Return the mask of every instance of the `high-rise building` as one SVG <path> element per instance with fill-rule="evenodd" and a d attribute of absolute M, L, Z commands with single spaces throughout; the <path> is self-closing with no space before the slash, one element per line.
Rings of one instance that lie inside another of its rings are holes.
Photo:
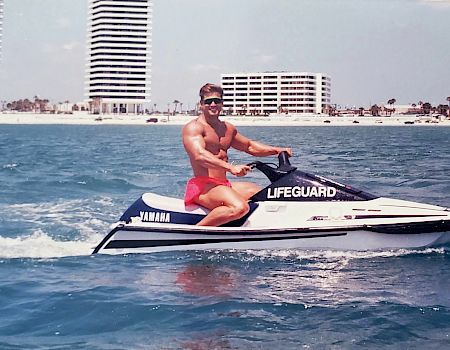
<path fill-rule="evenodd" d="M 152 0 L 88 0 L 87 62 L 86 67 L 86 98 L 94 111 L 102 113 L 142 113 L 145 104 L 150 102 L 152 24 Z"/>
<path fill-rule="evenodd" d="M 328 75 L 320 73 L 298 72 L 266 72 L 262 73 L 245 73 L 221 74 L 221 84 L 224 91 L 224 113 L 230 112 L 234 114 L 274 114 L 278 113 L 295 114 L 321 114 L 330 105 L 331 93 L 331 80 Z"/>

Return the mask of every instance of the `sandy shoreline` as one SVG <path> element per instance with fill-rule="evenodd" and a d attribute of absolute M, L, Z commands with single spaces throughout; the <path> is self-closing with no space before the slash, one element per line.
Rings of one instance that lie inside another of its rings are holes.
<path fill-rule="evenodd" d="M 344 116 L 334 117 L 318 115 L 307 115 L 303 116 L 291 115 L 289 116 L 283 115 L 281 116 L 271 116 L 267 117 L 263 116 L 222 116 L 221 119 L 228 121 L 238 126 L 350 126 L 367 125 L 380 126 L 424 125 L 435 126 L 450 126 L 450 120 L 447 120 L 429 117 L 395 115 L 389 117 L 353 116 Z M 29 124 L 100 125 L 183 125 L 195 117 L 183 115 L 170 116 L 164 115 L 139 116 L 133 115 L 95 115 L 84 113 L 64 114 L 60 115 L 28 113 L 0 113 L 0 124 L 16 124 L 14 125 Z M 148 122 L 149 118 L 157 119 L 157 122 Z"/>

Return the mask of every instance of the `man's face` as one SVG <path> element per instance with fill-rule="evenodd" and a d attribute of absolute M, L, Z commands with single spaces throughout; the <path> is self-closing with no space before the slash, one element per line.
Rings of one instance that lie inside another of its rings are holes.
<path fill-rule="evenodd" d="M 222 99 L 219 93 L 213 92 L 214 93 L 206 94 L 201 102 L 201 106 L 200 106 L 203 113 L 206 117 L 217 117 L 219 116 L 222 109 L 223 103 Z"/>

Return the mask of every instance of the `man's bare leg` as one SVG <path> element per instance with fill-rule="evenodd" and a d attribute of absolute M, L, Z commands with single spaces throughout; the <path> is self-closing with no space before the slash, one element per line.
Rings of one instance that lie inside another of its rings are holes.
<path fill-rule="evenodd" d="M 202 226 L 219 226 L 226 223 L 240 218 L 247 214 L 249 210 L 249 206 L 246 200 L 230 187 L 218 185 L 220 186 L 212 187 L 206 190 L 206 192 L 200 195 L 196 203 L 211 210 L 205 218 L 200 221 L 197 225 Z"/>
<path fill-rule="evenodd" d="M 249 182 L 233 182 L 232 185 L 233 190 L 234 190 L 242 197 L 246 200 L 248 200 L 255 194 L 261 190 L 261 187 L 253 183 Z"/>

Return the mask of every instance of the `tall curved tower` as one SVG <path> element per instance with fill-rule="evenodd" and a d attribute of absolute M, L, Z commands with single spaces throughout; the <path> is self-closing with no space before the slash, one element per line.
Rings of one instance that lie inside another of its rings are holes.
<path fill-rule="evenodd" d="M 144 104 L 150 103 L 152 28 L 152 0 L 88 0 L 87 60 L 86 67 L 86 80 L 85 93 L 86 99 L 95 113 L 113 113 L 134 114 L 144 112 Z"/>

